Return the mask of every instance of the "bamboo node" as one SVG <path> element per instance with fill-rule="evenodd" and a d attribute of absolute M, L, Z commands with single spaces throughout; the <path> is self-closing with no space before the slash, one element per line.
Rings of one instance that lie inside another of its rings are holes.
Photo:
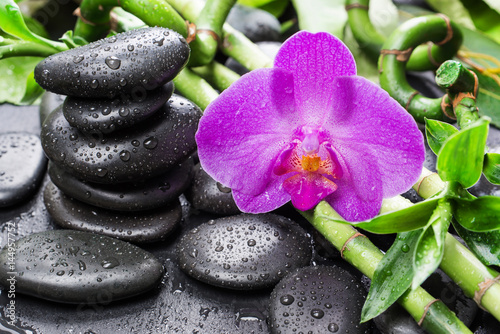
<path fill-rule="evenodd" d="M 450 41 L 453 37 L 453 30 L 451 26 L 450 19 L 445 15 L 440 13 L 436 14 L 436 15 L 444 19 L 446 23 L 447 27 L 446 37 L 441 41 L 434 44 L 441 46 L 445 44 Z"/>
<path fill-rule="evenodd" d="M 217 43 L 218 46 L 221 45 L 221 41 L 220 37 L 217 33 L 212 30 L 208 29 L 197 29 L 196 33 L 198 34 L 198 35 L 202 33 L 210 35 Z"/>
<path fill-rule="evenodd" d="M 447 103 L 446 98 L 449 96 L 446 94 L 442 96 L 441 103 L 442 104 L 440 104 L 442 112 L 449 118 L 453 120 L 457 120 L 456 115 L 452 106 L 449 102 L 449 100 Z M 453 111 L 453 115 L 448 113 L 448 109 L 452 109 Z"/>
<path fill-rule="evenodd" d="M 188 44 L 195 40 L 196 38 L 197 29 L 195 24 L 186 20 L 186 23 L 188 35 L 186 38 L 186 41 Z"/>
<path fill-rule="evenodd" d="M 440 65 L 434 58 L 432 54 L 432 46 L 435 45 L 431 42 L 428 42 L 427 45 L 428 45 L 427 50 L 428 58 L 429 60 L 435 67 L 439 67 Z"/>
<path fill-rule="evenodd" d="M 348 11 L 352 9 L 358 8 L 359 9 L 369 10 L 369 7 L 365 5 L 363 5 L 359 3 L 354 3 L 345 6 L 345 10 Z"/>
<path fill-rule="evenodd" d="M 391 55 L 396 55 L 396 60 L 400 61 L 401 62 L 407 62 L 409 59 L 414 48 L 412 47 L 409 48 L 405 50 L 398 50 L 392 49 L 390 50 L 386 49 L 382 49 L 379 53 L 383 56 L 393 54 Z"/>
<path fill-rule="evenodd" d="M 474 297 L 474 301 L 476 302 L 479 307 L 486 311 L 487 311 L 481 304 L 482 299 L 484 295 L 490 287 L 494 284 L 499 282 L 500 280 L 500 275 L 492 279 L 490 278 L 485 279 L 484 281 L 478 284 L 479 290 L 475 291 Z"/>
<path fill-rule="evenodd" d="M 341 253 L 341 257 L 344 258 L 344 251 L 349 248 L 346 246 L 354 239 L 360 236 L 362 236 L 367 237 L 361 233 L 357 232 L 349 238 L 344 244 L 340 252 Z"/>
<path fill-rule="evenodd" d="M 78 17 L 80 20 L 86 24 L 93 26 L 97 26 L 96 25 L 95 23 L 91 21 L 86 19 L 81 13 L 81 11 L 80 7 L 79 7 L 74 10 L 73 15 Z"/>
<path fill-rule="evenodd" d="M 426 316 L 428 312 L 430 307 L 431 307 L 433 303 L 440 301 L 439 299 L 435 299 L 431 301 L 424 307 L 424 313 L 423 313 L 421 318 L 418 323 L 419 326 L 422 326 L 423 321 L 424 321 Z"/>
<path fill-rule="evenodd" d="M 418 91 L 414 91 L 410 96 L 406 104 L 405 109 L 406 110 L 408 111 L 410 104 L 414 97 L 418 94 L 420 93 Z"/>
<path fill-rule="evenodd" d="M 437 176 L 437 173 L 433 172 L 435 173 L 432 173 L 428 175 L 427 175 L 420 180 L 417 186 L 416 192 L 420 195 L 420 188 L 424 180 L 429 177 L 436 174 Z"/>

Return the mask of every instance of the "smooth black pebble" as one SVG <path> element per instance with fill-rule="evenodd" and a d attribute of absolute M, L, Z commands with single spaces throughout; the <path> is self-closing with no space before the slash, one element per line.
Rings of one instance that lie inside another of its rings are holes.
<path fill-rule="evenodd" d="M 188 192 L 186 193 L 187 198 L 194 208 L 207 212 L 222 215 L 233 215 L 241 213 L 233 200 L 231 189 L 223 186 L 207 174 L 203 169 L 199 163 L 194 168 L 194 177 Z"/>
<path fill-rule="evenodd" d="M 127 128 L 152 116 L 172 95 L 174 86 L 173 83 L 169 82 L 163 86 L 151 91 L 144 91 L 137 95 L 129 95 L 123 94 L 111 99 L 107 98 L 99 99 L 92 99 L 68 96 L 64 102 L 63 107 L 63 113 L 68 123 L 82 131 L 90 133 L 110 133 L 120 129 Z"/>
<path fill-rule="evenodd" d="M 85 232 L 69 230 L 53 230 L 29 235 L 18 240 L 14 244 L 15 252 L 15 262 L 13 267 L 9 258 L 9 247 L 4 248 L 0 253 L 0 283 L 5 288 L 10 288 L 11 271 L 17 272 L 15 286 L 15 292 L 64 303 L 81 303 L 85 304 L 104 303 L 126 298 L 141 294 L 157 286 L 163 274 L 163 266 L 153 255 L 130 243 L 104 236 Z"/>
<path fill-rule="evenodd" d="M 159 209 L 137 212 L 133 213 L 112 211 L 92 206 L 71 198 L 63 194 L 54 184 L 49 182 L 44 191 L 44 202 L 47 210 L 56 224 L 64 228 L 72 229 L 96 233 L 136 243 L 149 243 L 163 240 L 174 231 L 181 221 L 182 215 L 182 209 L 179 200 L 177 199 Z"/>
<path fill-rule="evenodd" d="M 148 210 L 160 207 L 178 198 L 190 185 L 192 178 L 192 169 L 193 163 L 190 157 L 188 160 L 173 168 L 161 175 L 145 180 L 139 180 L 125 183 L 111 184 L 101 184 L 83 181 L 66 172 L 52 163 L 49 163 L 49 175 L 53 183 L 67 195 L 78 200 L 88 204 L 111 210 L 124 211 L 135 211 Z"/>
<path fill-rule="evenodd" d="M 177 246 L 177 253 L 181 269 L 192 277 L 209 284 L 226 288 L 242 290 L 259 289 L 273 286 L 290 271 L 309 264 L 312 256 L 311 241 L 310 236 L 298 224 L 287 218 L 273 214 L 262 214 L 256 215 L 243 214 L 235 216 L 227 217 L 211 220 L 189 231 L 182 237 Z"/>
<path fill-rule="evenodd" d="M 154 115 L 146 121 L 137 124 L 132 128 L 114 132 L 108 135 L 100 134 L 87 134 L 69 125 L 62 112 L 62 108 L 57 109 L 49 115 L 43 125 L 41 133 L 42 146 L 49 159 L 76 177 L 90 182 L 107 183 L 128 182 L 153 177 L 164 173 L 189 157 L 196 150 L 195 134 L 201 114 L 201 110 L 186 99 L 174 94 L 168 102 Z"/>
<path fill-rule="evenodd" d="M 91 98 L 110 98 L 122 93 L 134 95 L 159 87 L 170 81 L 178 74 L 188 61 L 190 49 L 185 39 L 179 34 L 169 29 L 157 27 L 135 29 L 122 33 L 76 48 L 55 54 L 46 58 L 37 65 L 34 72 L 35 80 L 45 89 L 58 94 Z"/>
<path fill-rule="evenodd" d="M 264 10 L 248 6 L 236 4 L 231 10 L 227 18 L 227 22 L 234 28 L 242 33 L 253 42 L 266 41 L 278 41 L 281 35 L 281 26 L 279 21 L 275 16 Z"/>
<path fill-rule="evenodd" d="M 313 333 L 348 333 L 352 334 L 371 333 L 371 327 L 369 323 L 360 323 L 361 311 L 366 295 L 363 287 L 357 278 L 340 267 L 334 266 L 315 266 L 301 268 L 288 275 L 278 283 L 271 295 L 269 317 L 271 332 L 276 334 L 299 333 L 308 333 L 314 329 Z"/>
<path fill-rule="evenodd" d="M 14 205 L 24 201 L 31 197 L 38 188 L 43 178 L 47 163 L 39 138 L 35 135 L 26 133 L 8 133 L 0 135 L 0 207 L 6 207 Z"/>

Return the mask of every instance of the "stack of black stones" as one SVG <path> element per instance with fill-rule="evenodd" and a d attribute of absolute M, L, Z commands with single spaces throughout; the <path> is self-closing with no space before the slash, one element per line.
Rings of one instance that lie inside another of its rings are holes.
<path fill-rule="evenodd" d="M 43 123 L 41 137 L 43 148 L 50 161 L 49 172 L 51 180 L 43 193 L 46 207 L 56 223 L 63 227 L 98 233 L 137 243 L 162 240 L 172 231 L 181 219 L 182 213 L 178 197 L 189 185 L 192 175 L 193 163 L 190 157 L 196 148 L 194 136 L 202 111 L 183 97 L 175 95 L 172 80 L 188 62 L 190 49 L 184 38 L 175 32 L 165 28 L 145 28 L 120 34 L 74 49 L 48 57 L 35 68 L 35 79 L 46 90 L 67 96 L 63 104 L 54 110 Z"/>

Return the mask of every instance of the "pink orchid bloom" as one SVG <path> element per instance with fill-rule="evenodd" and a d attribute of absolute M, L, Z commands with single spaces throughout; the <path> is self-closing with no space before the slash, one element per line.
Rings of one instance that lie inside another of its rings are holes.
<path fill-rule="evenodd" d="M 299 210 L 310 210 L 322 200 L 326 200 L 347 221 L 367 220 L 378 214 L 383 198 L 393 197 L 409 189 L 419 177 L 425 157 L 423 136 L 413 118 L 381 88 L 356 74 L 356 67 L 352 54 L 340 40 L 327 33 L 312 33 L 301 31 L 290 38 L 283 44 L 275 59 L 274 67 L 256 70 L 243 76 L 209 105 L 201 119 L 196 137 L 201 165 L 209 175 L 222 184 L 232 189 L 234 199 L 241 211 L 252 213 L 270 212 L 290 201 Z"/>

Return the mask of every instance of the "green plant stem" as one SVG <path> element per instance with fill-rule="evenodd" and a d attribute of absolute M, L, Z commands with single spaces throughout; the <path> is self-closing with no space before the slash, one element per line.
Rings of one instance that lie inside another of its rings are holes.
<path fill-rule="evenodd" d="M 207 81 L 220 91 L 227 89 L 231 84 L 240 78 L 240 75 L 221 64 L 215 61 L 207 65 L 198 67 L 192 67 L 191 70 L 198 75 Z"/>
<path fill-rule="evenodd" d="M 260 50 L 258 46 L 252 42 L 241 33 L 226 23 L 223 25 L 222 36 L 222 43 L 219 47 L 224 54 L 235 59 L 245 67 L 250 70 L 272 66 L 272 60 Z M 167 0 L 171 5 L 187 19 L 194 22 L 200 14 L 204 6 L 203 0 Z"/>
<path fill-rule="evenodd" d="M 0 59 L 12 57 L 32 56 L 33 57 L 47 57 L 60 51 L 48 46 L 33 42 L 29 42 L 18 40 L 10 40 L 4 39 L 4 45 L 0 46 Z"/>
<path fill-rule="evenodd" d="M 406 79 L 405 71 L 409 56 L 413 49 L 424 42 L 430 41 L 434 43 L 441 43 L 450 37 L 450 30 L 452 33 L 451 38 L 445 43 L 437 49 L 440 59 L 449 59 L 455 54 L 462 42 L 462 35 L 459 28 L 451 21 L 448 30 L 448 21 L 442 17 L 437 15 L 430 15 L 414 18 L 404 23 L 396 29 L 386 41 L 383 46 L 384 52 L 379 59 L 380 81 L 381 87 L 384 89 L 404 107 L 418 122 L 423 123 L 425 118 L 445 120 L 446 118 L 441 107 L 442 98 L 433 99 L 427 98 L 421 95 L 414 89 L 409 84 Z"/>
<path fill-rule="evenodd" d="M 428 198 L 432 196 L 445 188 L 446 184 L 445 182 L 441 180 L 441 179 L 437 173 L 432 172 L 425 168 L 423 170 L 417 182 L 413 185 L 413 189 L 416 191 L 418 195 L 424 198 Z"/>
<path fill-rule="evenodd" d="M 184 68 L 173 80 L 176 89 L 185 97 L 193 102 L 199 107 L 203 110 L 205 110 L 209 103 L 218 97 L 218 93 L 212 88 L 208 82 L 203 79 L 196 74 L 188 68 Z"/>
<path fill-rule="evenodd" d="M 322 217 L 330 217 L 334 219 L 342 219 L 333 209 L 330 205 L 323 201 L 318 204 L 314 210 L 301 213 L 321 234 L 339 250 L 342 252 L 344 258 L 369 278 L 373 278 L 376 267 L 383 257 L 383 253 L 365 237 L 360 236 L 356 237 L 357 230 L 349 225 L 335 222 Z M 471 333 L 465 325 L 456 317 L 454 313 L 442 305 L 438 306 L 435 302 L 430 308 L 436 313 L 436 317 L 428 317 L 426 316 L 422 324 L 422 328 L 438 328 L 434 333 L 450 333 L 446 330 L 451 322 L 454 326 L 460 328 L 459 333 Z M 434 297 L 429 294 L 420 287 L 414 290 L 408 290 L 397 300 L 410 314 L 417 322 L 421 319 L 427 305 L 433 301 Z"/>
<path fill-rule="evenodd" d="M 236 0 L 207 0 L 203 9 L 199 14 L 195 22 L 197 31 L 196 39 L 199 40 L 204 47 L 197 50 L 202 54 L 191 59 L 196 59 L 196 62 L 190 60 L 190 66 L 201 65 L 206 65 L 212 61 L 218 48 L 218 44 L 220 43 L 220 36 L 222 36 L 222 27 L 231 9 L 236 2 Z M 211 32 L 216 35 L 214 36 L 207 32 Z"/>

